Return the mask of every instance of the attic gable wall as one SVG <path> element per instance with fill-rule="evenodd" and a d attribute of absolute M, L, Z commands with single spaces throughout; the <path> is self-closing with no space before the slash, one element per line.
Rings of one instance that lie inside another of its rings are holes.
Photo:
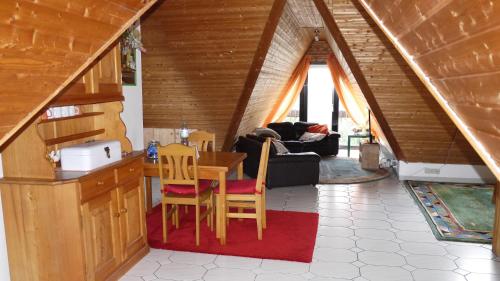
<path fill-rule="evenodd" d="M 452 163 L 478 164 L 483 163 L 475 152 L 404 60 L 377 26 L 372 22 L 367 14 L 358 10 L 352 1 L 338 0 L 323 0 L 327 5 L 330 12 L 339 28 L 376 99 L 390 128 L 402 151 L 406 161 L 413 162 Z"/>
<path fill-rule="evenodd" d="M 52 0 L 34 1 L 20 0 L 1 0 L 0 6 L 0 147 L 11 137 L 87 67 L 102 53 L 136 20 L 156 1 L 152 0 L 145 1 L 139 0 L 120 1 L 110 0 L 64 1 Z"/>
<path fill-rule="evenodd" d="M 249 1 L 243 0 L 174 0 L 162 2 L 142 23 L 143 42 L 148 52 L 142 56 L 143 69 L 144 128 L 179 128 L 184 120 L 190 128 L 203 129 L 216 133 L 216 142 L 219 149 L 223 144 L 244 86 L 274 1 L 264 0 Z"/>

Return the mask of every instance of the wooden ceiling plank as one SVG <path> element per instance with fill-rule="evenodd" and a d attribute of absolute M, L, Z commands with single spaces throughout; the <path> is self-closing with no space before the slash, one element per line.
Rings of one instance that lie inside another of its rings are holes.
<path fill-rule="evenodd" d="M 323 0 L 313 0 L 318 10 L 321 15 L 326 26 L 346 60 L 348 65 L 352 72 L 371 110 L 382 129 L 382 130 L 388 141 L 390 146 L 399 160 L 404 160 L 406 159 L 400 146 L 384 116 L 382 111 L 378 104 L 376 99 L 367 82 L 354 56 L 335 21 L 327 6 Z"/>
<path fill-rule="evenodd" d="M 226 138 L 223 146 L 223 150 L 228 150 L 232 148 L 234 140 L 252 93 L 263 65 L 274 34 L 284 9 L 286 2 L 285 0 L 275 0 L 272 7 L 269 17 L 263 32 L 256 52 L 253 59 L 251 67 L 247 76 L 243 90 L 235 109 L 234 113 L 228 128 Z"/>

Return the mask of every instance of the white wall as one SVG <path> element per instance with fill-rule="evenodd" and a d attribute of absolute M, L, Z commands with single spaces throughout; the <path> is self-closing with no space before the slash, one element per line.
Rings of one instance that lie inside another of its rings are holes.
<path fill-rule="evenodd" d="M 124 110 L 121 114 L 121 117 L 126 126 L 127 130 L 126 134 L 132 144 L 134 150 L 140 150 L 144 149 L 143 124 L 142 79 L 142 69 L 141 54 L 138 50 L 136 54 L 137 71 L 136 76 L 137 82 L 135 86 L 123 86 L 123 94 L 125 98 L 124 105 Z"/>
<path fill-rule="evenodd" d="M 402 161 L 399 161 L 399 167 L 398 171 L 400 180 L 412 180 L 431 181 L 446 182 L 469 183 L 496 183 L 496 178 L 485 165 L 470 165 L 448 164 L 424 163 L 410 163 Z"/>
<path fill-rule="evenodd" d="M 8 264 L 7 253 L 6 242 L 4 224 L 2 206 L 1 197 L 1 193 L 0 195 L 0 281 L 6 281 L 10 280 L 10 276 Z M 3 176 L 3 171 L 1 157 L 1 153 L 0 156 L 0 178 L 4 177 Z"/>

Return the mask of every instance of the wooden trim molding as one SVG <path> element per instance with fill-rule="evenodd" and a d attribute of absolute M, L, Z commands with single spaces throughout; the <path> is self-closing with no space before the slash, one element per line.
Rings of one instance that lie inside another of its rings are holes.
<path fill-rule="evenodd" d="M 242 93 L 239 99 L 229 126 L 222 150 L 227 151 L 231 149 L 235 137 L 254 88 L 263 65 L 268 51 L 271 45 L 272 40 L 280 19 L 286 4 L 286 0 L 276 0 L 273 5 L 270 14 L 259 43 L 257 50 L 255 54 L 249 71 L 246 80 Z"/>
<path fill-rule="evenodd" d="M 371 110 L 379 124 L 398 160 L 405 160 L 405 157 L 388 123 L 385 118 L 381 109 L 378 104 L 374 95 L 368 84 L 366 79 L 354 56 L 333 17 L 327 6 L 323 0 L 313 0 L 326 26 L 347 62 Z"/>

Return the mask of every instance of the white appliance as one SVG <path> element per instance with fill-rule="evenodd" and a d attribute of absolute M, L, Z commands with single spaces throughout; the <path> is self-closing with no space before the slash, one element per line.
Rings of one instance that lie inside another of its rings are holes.
<path fill-rule="evenodd" d="M 95 141 L 72 146 L 61 149 L 61 166 L 62 170 L 79 171 L 89 171 L 122 159 L 121 143 L 117 140 L 110 140 L 106 141 L 102 140 L 100 141 Z"/>

